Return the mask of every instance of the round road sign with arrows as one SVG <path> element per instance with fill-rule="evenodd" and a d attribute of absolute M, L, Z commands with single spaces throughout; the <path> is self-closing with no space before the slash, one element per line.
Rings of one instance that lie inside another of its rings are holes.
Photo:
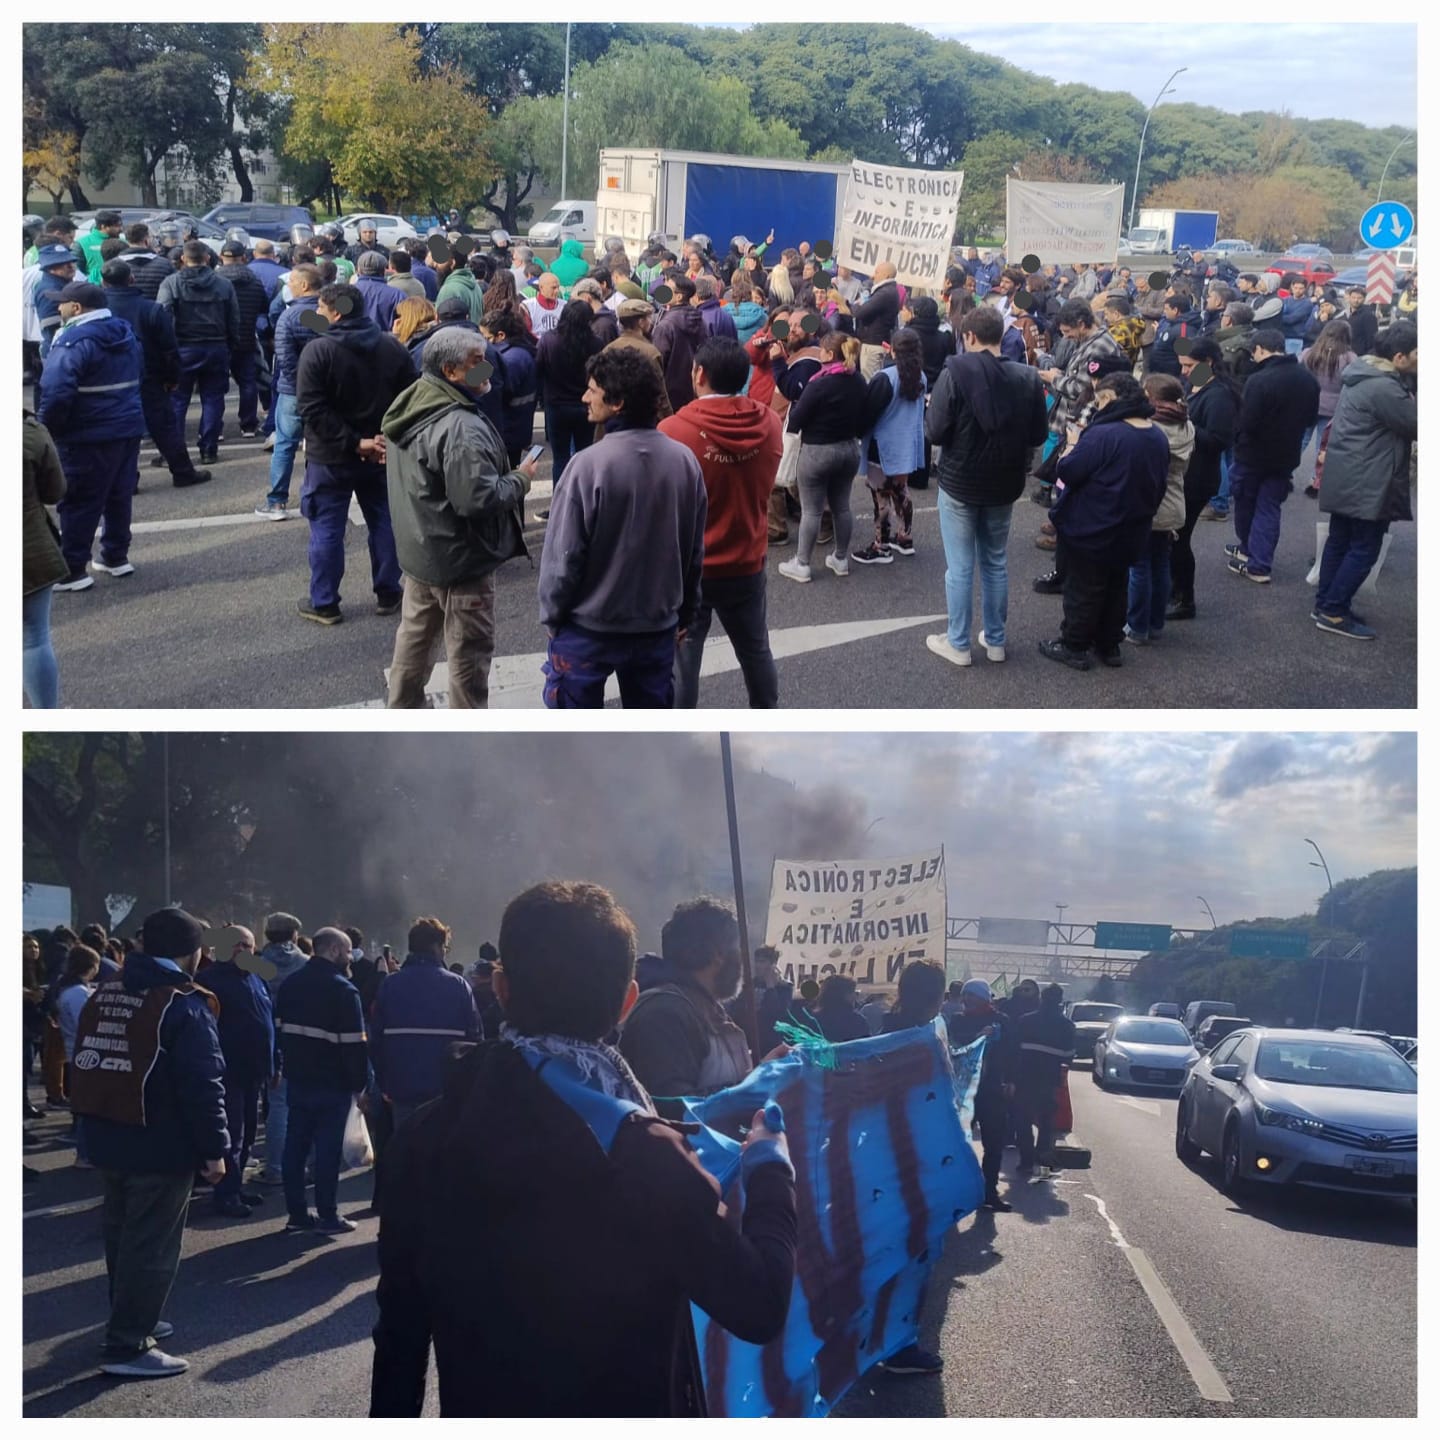
<path fill-rule="evenodd" d="M 1414 215 L 1408 207 L 1398 202 L 1378 202 L 1366 211 L 1360 222 L 1360 232 L 1363 240 L 1368 246 L 1378 249 L 1391 249 L 1405 244 L 1415 232 Z"/>

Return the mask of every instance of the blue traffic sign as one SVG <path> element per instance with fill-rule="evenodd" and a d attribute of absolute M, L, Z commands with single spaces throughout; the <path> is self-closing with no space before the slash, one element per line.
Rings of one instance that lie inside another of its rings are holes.
<path fill-rule="evenodd" d="M 1415 227 L 1414 215 L 1408 207 L 1398 202 L 1389 201 L 1375 204 L 1366 211 L 1360 222 L 1360 233 L 1366 245 L 1379 249 L 1396 248 L 1406 243 L 1414 233 Z"/>

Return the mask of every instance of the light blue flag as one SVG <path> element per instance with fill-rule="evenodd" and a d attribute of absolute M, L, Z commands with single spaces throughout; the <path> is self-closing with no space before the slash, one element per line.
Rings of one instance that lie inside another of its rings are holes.
<path fill-rule="evenodd" d="M 857 1378 L 880 1360 L 916 1340 L 927 1279 L 951 1228 L 981 1203 L 985 1185 L 968 1135 L 984 1039 L 951 1054 L 942 1020 L 930 1025 L 826 1048 L 818 1057 L 804 1047 L 758 1068 L 739 1086 L 687 1104 L 688 1117 L 707 1127 L 691 1140 L 702 1163 L 718 1179 L 730 1207 L 740 1206 L 739 1138 L 756 1110 L 772 1099 L 781 1104 L 797 1183 L 798 1235 L 797 1270 L 789 1316 L 783 1334 L 765 1347 L 743 1343 L 693 1309 L 709 1412 L 715 1417 L 825 1416 Z"/>

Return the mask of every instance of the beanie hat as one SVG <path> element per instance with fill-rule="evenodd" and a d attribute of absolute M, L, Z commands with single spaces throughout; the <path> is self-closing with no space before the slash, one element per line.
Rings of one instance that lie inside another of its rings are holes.
<path fill-rule="evenodd" d="M 192 955 L 201 948 L 206 928 L 195 918 L 179 907 L 172 906 L 160 909 L 146 917 L 142 925 L 142 943 L 147 954 L 158 958 L 175 959 Z"/>
<path fill-rule="evenodd" d="M 645 299 L 645 294 L 641 287 L 632 280 L 626 279 L 620 279 L 615 282 L 615 289 L 627 298 L 634 299 Z"/>
<path fill-rule="evenodd" d="M 976 996 L 988 1003 L 992 1000 L 992 991 L 989 983 L 982 979 L 975 978 L 965 982 L 960 991 L 962 996 L 969 995 Z"/>

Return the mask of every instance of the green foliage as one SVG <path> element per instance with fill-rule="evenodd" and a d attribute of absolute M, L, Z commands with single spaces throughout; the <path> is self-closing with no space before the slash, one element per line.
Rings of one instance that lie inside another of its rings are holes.
<path fill-rule="evenodd" d="M 994 131 L 972 141 L 965 147 L 960 164 L 965 176 L 958 214 L 958 228 L 961 243 L 972 244 L 981 236 L 996 232 L 1004 224 L 1006 201 L 1006 178 L 1029 149 L 1028 141 L 1006 131 Z"/>

